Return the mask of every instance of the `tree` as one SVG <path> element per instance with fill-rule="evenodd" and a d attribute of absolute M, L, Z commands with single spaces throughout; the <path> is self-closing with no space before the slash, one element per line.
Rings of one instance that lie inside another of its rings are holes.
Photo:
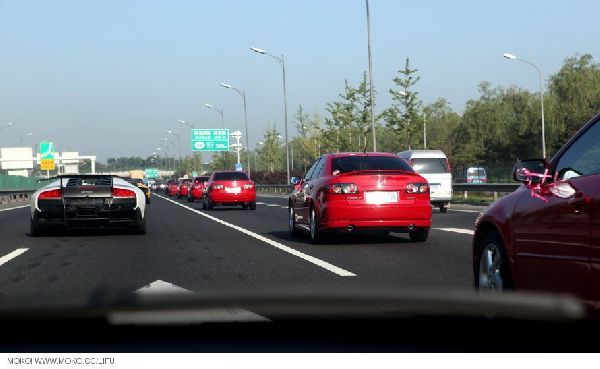
<path fill-rule="evenodd" d="M 304 112 L 302 105 L 299 106 L 294 117 L 296 120 L 296 129 L 301 136 L 292 141 L 292 144 L 299 149 L 296 153 L 301 159 L 301 166 L 303 169 L 303 173 L 306 172 L 306 168 L 309 163 L 308 152 L 310 151 L 310 147 L 311 143 L 308 136 L 311 130 L 310 123 L 310 119 L 308 114 Z"/>
<path fill-rule="evenodd" d="M 359 135 L 358 148 L 359 151 L 367 151 L 368 144 L 368 135 L 372 132 L 371 119 L 371 107 L 372 103 L 371 92 L 367 80 L 367 74 L 365 70 L 361 83 L 355 91 L 355 123 Z"/>
<path fill-rule="evenodd" d="M 555 152 L 588 120 L 600 111 L 600 65 L 594 62 L 591 54 L 576 55 L 566 58 L 560 70 L 550 77 L 549 90 L 550 114 L 547 120 L 548 124 L 547 139 L 551 152 Z"/>
<path fill-rule="evenodd" d="M 276 165 L 280 160 L 282 152 L 282 147 L 281 142 L 279 138 L 279 134 L 275 127 L 267 129 L 264 135 L 264 141 L 262 147 L 259 151 L 259 155 L 262 163 L 266 166 L 268 171 L 272 173 L 276 170 Z"/>
<path fill-rule="evenodd" d="M 411 149 L 412 138 L 415 132 L 419 130 L 422 126 L 422 118 L 419 113 L 421 103 L 418 97 L 418 93 L 410 90 L 420 80 L 420 76 L 414 75 L 419 69 L 411 69 L 409 59 L 407 57 L 404 69 L 397 72 L 402 76 L 394 78 L 395 84 L 401 88 L 397 90 L 391 89 L 389 91 L 392 96 L 393 103 L 391 107 L 385 110 L 380 117 L 386 121 L 387 126 L 391 128 L 399 134 L 405 136 L 407 148 Z"/>

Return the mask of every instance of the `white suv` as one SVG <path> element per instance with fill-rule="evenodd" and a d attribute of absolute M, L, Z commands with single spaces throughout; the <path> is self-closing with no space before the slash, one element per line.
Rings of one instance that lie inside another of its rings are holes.
<path fill-rule="evenodd" d="M 452 177 L 450 165 L 445 154 L 439 150 L 410 150 L 396 154 L 408 162 L 417 173 L 426 178 L 430 186 L 430 194 L 431 202 L 434 206 L 438 207 L 441 213 L 445 213 L 452 199 Z"/>

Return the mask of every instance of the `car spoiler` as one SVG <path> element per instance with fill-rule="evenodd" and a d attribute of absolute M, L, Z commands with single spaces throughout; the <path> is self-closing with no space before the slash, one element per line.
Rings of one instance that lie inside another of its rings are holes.
<path fill-rule="evenodd" d="M 115 178 L 121 178 L 123 177 L 117 175 L 103 174 L 60 174 L 62 175 L 58 175 L 46 178 L 39 179 L 37 182 L 49 181 L 50 180 L 68 178 L 108 178 L 106 177 Z"/>

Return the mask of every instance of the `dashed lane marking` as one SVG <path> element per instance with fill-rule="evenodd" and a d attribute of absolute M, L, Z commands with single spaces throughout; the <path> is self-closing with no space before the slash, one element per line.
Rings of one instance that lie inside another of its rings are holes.
<path fill-rule="evenodd" d="M 432 228 L 435 230 L 439 230 L 444 231 L 457 233 L 464 234 L 473 235 L 474 233 L 474 231 L 469 229 L 453 228 Z"/>
<path fill-rule="evenodd" d="M 355 274 L 332 264 L 312 256 L 308 255 L 290 247 L 265 237 L 261 235 L 213 216 L 192 208 L 183 204 L 160 195 L 155 195 L 165 200 L 182 207 L 204 217 L 236 230 L 263 242 L 280 250 L 302 259 L 340 276 L 347 277 L 357 276 Z"/>
<path fill-rule="evenodd" d="M 25 205 L 13 207 L 8 208 L 0 209 L 0 213 L 1 212 L 12 210 L 28 207 L 30 206 L 29 204 L 27 205 Z"/>
<path fill-rule="evenodd" d="M 0 257 L 0 266 L 4 264 L 18 256 L 28 251 L 28 248 L 20 248 L 2 257 Z"/>

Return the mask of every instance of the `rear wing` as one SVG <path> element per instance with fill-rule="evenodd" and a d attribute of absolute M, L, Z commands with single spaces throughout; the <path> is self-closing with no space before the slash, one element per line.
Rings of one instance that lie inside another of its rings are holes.
<path fill-rule="evenodd" d="M 65 187 L 63 179 L 68 179 L 69 181 L 73 179 L 110 179 L 110 186 L 111 192 L 114 185 L 114 178 L 121 178 L 117 175 L 97 174 L 61 174 L 63 175 L 58 175 L 51 177 L 38 180 L 38 182 L 53 180 L 59 179 L 60 189 L 64 191 Z M 108 186 L 107 182 L 104 186 Z"/>

